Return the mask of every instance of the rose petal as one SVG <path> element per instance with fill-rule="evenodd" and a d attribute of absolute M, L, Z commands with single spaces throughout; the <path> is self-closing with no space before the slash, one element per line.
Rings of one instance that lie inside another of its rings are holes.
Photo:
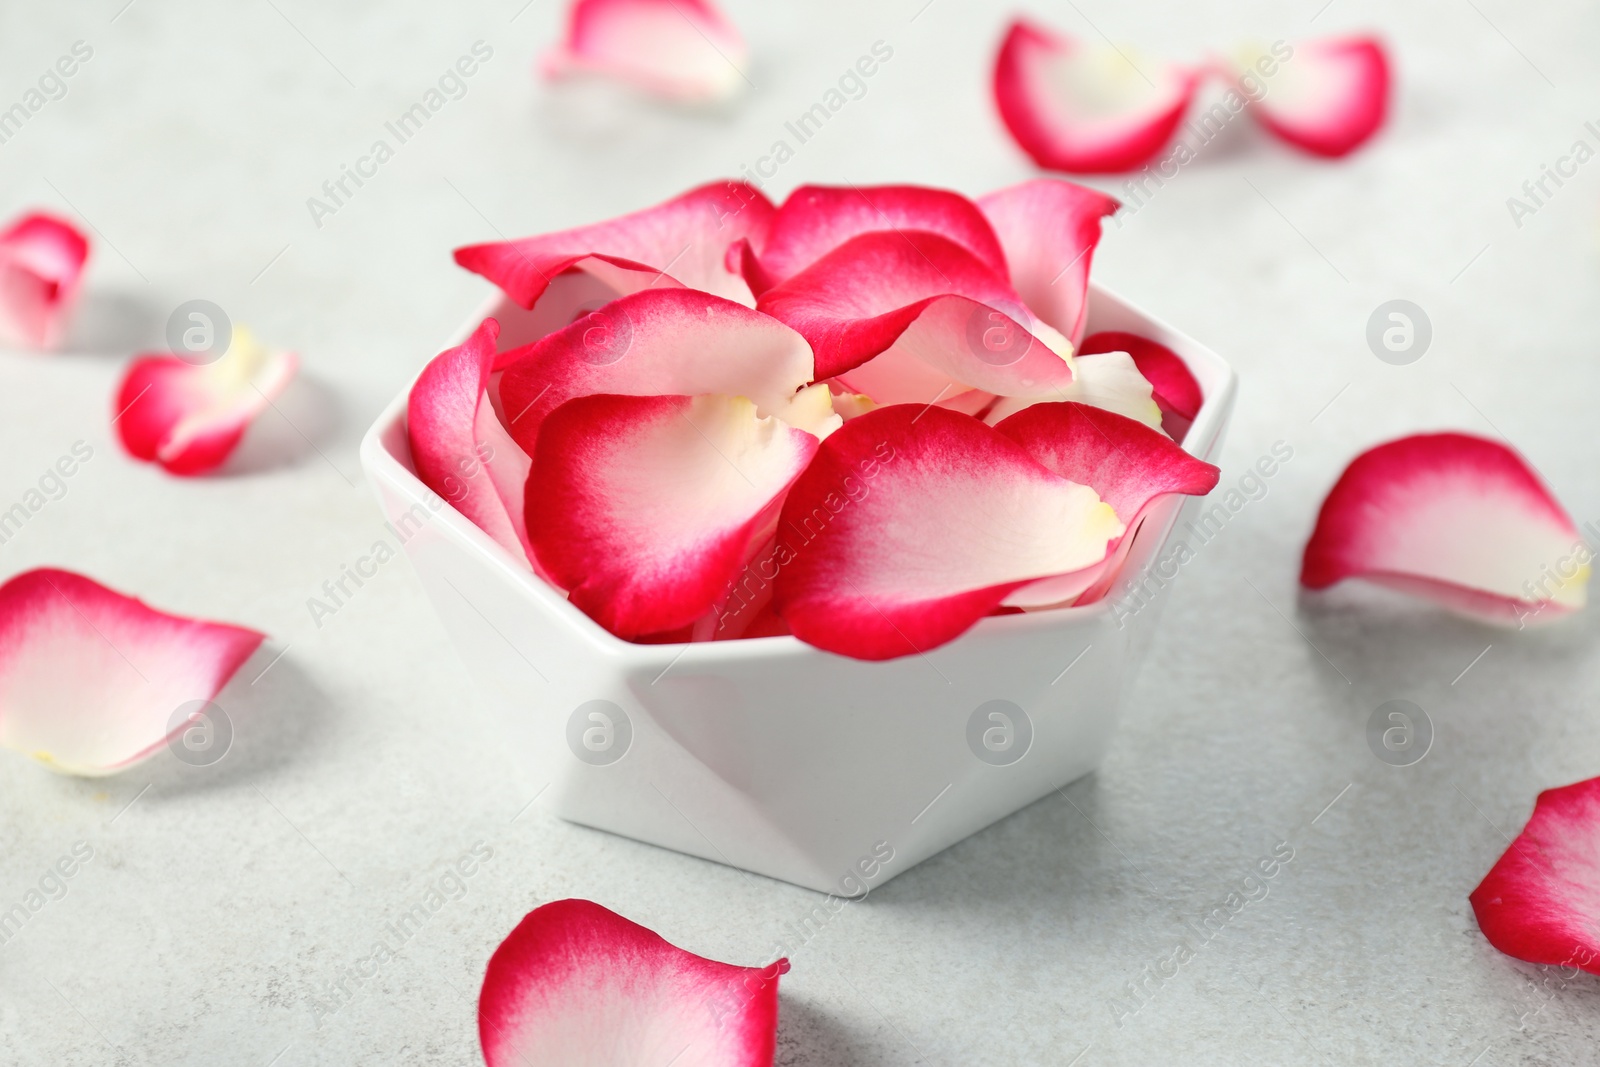
<path fill-rule="evenodd" d="M 30 755 L 57 772 L 89 776 L 112 774 L 151 756 L 188 722 L 173 729 L 172 718 L 186 703 L 211 701 L 265 638 L 254 630 L 163 613 L 73 572 L 43 568 L 21 573 L 0 587 L 0 744 Z"/>
<path fill-rule="evenodd" d="M 1310 153 L 1326 157 L 1343 157 L 1370 138 L 1382 125 L 1386 116 L 1391 79 L 1388 61 L 1380 41 L 1369 36 L 1297 42 L 1292 53 L 1269 77 L 1247 60 L 1240 72 L 1259 76 L 1261 81 L 1249 110 L 1270 133 Z"/>
<path fill-rule="evenodd" d="M 746 46 L 736 27 L 708 0 L 576 0 L 570 7 L 566 40 L 543 57 L 541 70 L 552 79 L 576 73 L 589 73 L 612 77 L 662 97 L 688 103 L 715 101 L 736 95 L 746 82 L 742 70 L 748 60 Z"/>
<path fill-rule="evenodd" d="M 1082 335 L 1087 313 L 1087 287 L 1093 253 L 1100 239 L 1102 219 L 1120 206 L 1117 200 L 1086 187 L 1055 179 L 1037 179 L 981 196 L 977 204 L 998 235 L 1009 269 L 1010 281 L 1025 305 L 1076 345 Z"/>
<path fill-rule="evenodd" d="M 479 1001 L 479 1034 L 487 1067 L 636 1067 L 647 1063 L 682 1067 L 771 1067 L 776 1047 L 779 977 L 790 969 L 786 958 L 761 968 L 721 964 L 676 947 L 652 931 L 588 900 L 567 899 L 545 904 L 526 915 L 488 961 Z"/>
<path fill-rule="evenodd" d="M 1109 543 L 1124 530 L 1112 509 L 1089 488 L 1062 479 L 1032 459 L 1022 447 L 973 418 L 936 408 L 897 404 L 853 419 L 823 443 L 811 465 L 790 490 L 779 524 L 779 538 L 789 549 L 775 580 L 774 606 L 798 638 L 824 649 L 861 659 L 880 660 L 926 651 L 960 635 L 1022 585 L 1039 578 L 1078 571 L 1104 559 Z"/>
<path fill-rule="evenodd" d="M 1017 142 L 1041 167 L 1077 173 L 1108 173 L 1135 169 L 1160 151 L 1172 138 L 1199 81 L 1196 73 L 1183 67 L 1142 57 L 1136 66 L 1122 49 L 1094 44 L 1051 32 L 1022 19 L 1012 23 L 998 55 L 994 77 L 994 92 L 1001 117 Z"/>
<path fill-rule="evenodd" d="M 1004 397 L 984 413 L 985 422 L 995 424 L 1036 403 L 1063 401 L 1084 403 L 1131 418 L 1154 428 L 1162 427 L 1162 412 L 1153 398 L 1152 385 L 1139 371 L 1131 356 L 1122 352 L 1078 356 L 1074 360 L 1075 380 L 1047 395 Z"/>
<path fill-rule="evenodd" d="M 1496 949 L 1519 960 L 1600 974 L 1600 777 L 1541 792 L 1529 822 L 1469 897 L 1480 929 Z"/>
<path fill-rule="evenodd" d="M 835 425 L 830 407 L 809 393 L 798 393 L 813 377 L 812 353 L 804 338 L 777 320 L 730 301 L 686 288 L 643 291 L 616 301 L 548 337 L 500 357 L 510 362 L 500 383 L 500 401 L 512 437 L 531 454 L 542 422 L 552 411 L 573 398 L 600 393 L 634 396 L 742 395 L 754 401 L 763 415 L 775 415 L 820 437 Z"/>
<path fill-rule="evenodd" d="M 131 362 L 117 391 L 115 424 L 123 446 L 133 457 L 158 464 L 173 474 L 189 476 L 205 473 L 221 465 L 237 446 L 253 419 L 287 388 L 299 365 L 295 353 L 264 348 L 244 327 L 235 327 L 227 353 L 209 364 L 195 365 L 171 355 L 142 355 Z"/>
<path fill-rule="evenodd" d="M 973 388 L 1001 395 L 1034 395 L 1068 386 L 1073 378 L 1069 344 L 1046 324 L 1032 317 L 1010 285 L 960 245 L 936 234 L 908 231 L 860 234 L 761 296 L 758 308 L 793 327 L 812 344 L 818 379 L 837 377 L 850 389 L 870 395 L 878 403 L 926 403 Z"/>
<path fill-rule="evenodd" d="M 67 315 L 75 299 L 89 251 L 88 239 L 68 221 L 36 211 L 22 216 L 0 233 L 0 339 L 17 347 L 50 348 L 60 341 Z"/>
<path fill-rule="evenodd" d="M 413 385 L 408 398 L 407 423 L 411 454 L 419 478 L 515 557 L 525 561 L 532 558 L 523 521 L 523 487 L 531 461 L 502 428 L 486 393 L 495 356 L 500 324 L 490 317 L 460 346 L 445 351 L 428 364 Z"/>
<path fill-rule="evenodd" d="M 963 248 L 1001 279 L 1007 276 L 1007 261 L 993 228 L 978 207 L 965 197 L 951 191 L 913 186 L 839 187 L 803 186 L 795 190 L 778 209 L 760 255 L 761 274 L 771 285 L 793 276 L 851 238 L 866 232 L 934 232 Z"/>
<path fill-rule="evenodd" d="M 1101 331 L 1085 339 L 1077 352 L 1081 355 L 1117 352 L 1128 353 L 1139 372 L 1151 385 L 1153 398 L 1161 413 L 1161 429 L 1174 440 L 1181 442 L 1203 403 L 1203 394 L 1197 381 L 1182 358 L 1159 342 L 1121 331 Z"/>
<path fill-rule="evenodd" d="M 1203 496 L 1216 486 L 1220 469 L 1189 454 L 1163 434 L 1135 420 L 1082 403 L 1041 403 L 1002 420 L 993 429 L 1019 444 L 1036 461 L 1063 478 L 1094 489 L 1102 501 L 1111 506 L 1123 523 L 1131 527 L 1136 517 L 1156 498 L 1171 493 Z"/>
<path fill-rule="evenodd" d="M 775 209 L 760 191 L 745 183 L 731 180 L 708 183 L 660 205 L 596 224 L 519 240 L 460 247 L 454 254 L 457 264 L 490 280 L 522 307 L 533 309 L 552 282 L 566 270 L 588 272 L 616 296 L 654 287 L 684 285 L 753 306 L 755 300 L 737 269 L 729 270 L 725 258 L 730 245 L 741 238 L 764 237 Z"/>
<path fill-rule="evenodd" d="M 690 624 L 716 606 L 740 572 L 778 500 L 815 454 L 818 438 L 774 418 L 763 418 L 749 399 L 719 396 L 598 396 L 570 400 L 544 420 L 534 452 L 527 492 L 527 530 L 538 559 L 577 606 L 613 633 L 626 638 Z"/>
<path fill-rule="evenodd" d="M 1022 446 L 1032 458 L 1063 478 L 1093 488 L 1127 528 L 1110 555 L 1099 566 L 1069 576 L 1070 580 L 1048 579 L 1019 588 L 1003 602 L 1010 606 L 1035 608 L 1062 604 L 1108 584 L 1133 543 L 1132 535 L 1154 500 L 1171 493 L 1204 496 L 1216 486 L 1220 469 L 1190 455 L 1161 433 L 1139 422 L 1095 407 L 1077 403 L 1040 403 L 1013 415 L 994 426 L 996 430 Z"/>
<path fill-rule="evenodd" d="M 1458 433 L 1411 436 L 1378 446 L 1357 457 L 1342 474 L 1323 505 L 1305 552 L 1301 583 L 1318 590 L 1349 578 L 1361 578 L 1433 600 L 1456 611 L 1506 625 L 1573 612 L 1585 604 L 1589 557 L 1570 518 L 1531 468 L 1512 450 L 1497 442 Z"/>

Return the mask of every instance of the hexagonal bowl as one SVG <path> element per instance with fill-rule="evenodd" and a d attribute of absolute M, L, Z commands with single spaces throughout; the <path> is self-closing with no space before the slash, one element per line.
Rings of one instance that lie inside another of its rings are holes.
<path fill-rule="evenodd" d="M 1111 597 L 1093 606 L 986 618 L 961 637 L 934 651 L 885 662 L 863 662 L 827 653 L 787 636 L 686 644 L 636 645 L 608 634 L 419 481 L 408 454 L 405 391 L 387 407 L 364 438 L 360 457 L 385 515 L 463 661 L 501 717 L 505 744 L 526 767 L 528 793 L 568 820 L 824 892 L 854 897 L 1097 767 L 1108 749 L 1123 692 L 1141 663 L 1164 597 L 1137 612 L 1116 612 Z M 1096 285 L 1090 295 L 1090 331 L 1127 330 L 1161 341 L 1183 357 L 1203 388 L 1204 404 L 1182 444 L 1191 454 L 1215 461 L 1233 403 L 1237 378 L 1225 362 L 1197 343 Z M 1145 521 L 1124 569 L 1123 587 L 1158 557 L 1178 522 L 1199 501 L 1170 497 Z M 534 336 L 530 313 L 496 297 L 441 349 L 459 343 L 486 314 L 501 320 L 503 349 Z"/>

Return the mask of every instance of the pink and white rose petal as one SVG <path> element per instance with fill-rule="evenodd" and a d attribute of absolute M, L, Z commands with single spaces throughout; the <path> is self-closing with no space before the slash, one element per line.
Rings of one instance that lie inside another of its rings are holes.
<path fill-rule="evenodd" d="M 1000 609 L 1066 607 L 1104 593 L 1151 496 L 1210 491 L 1216 469 L 1189 457 L 1160 427 L 1186 428 L 1200 405 L 1200 389 L 1177 356 L 1137 336 L 1082 356 L 1091 263 L 1114 199 L 1070 183 L 1040 178 L 972 200 L 956 192 L 912 186 L 802 186 L 775 208 L 760 191 L 736 181 L 709 183 L 656 207 L 559 233 L 458 249 L 457 262 L 499 284 L 513 302 L 531 311 L 515 328 L 520 343 L 498 352 L 493 322 L 430 364 L 411 392 L 409 435 L 421 479 L 613 635 L 640 642 L 749 638 L 787 633 L 840 654 L 873 660 L 927 651 Z M 754 606 L 735 593 L 753 563 L 784 555 L 773 590 Z M 833 508 L 863 463 L 882 465 L 868 502 Z M 971 515 L 970 537 L 952 534 L 949 514 Z M 821 507 L 831 517 L 820 536 L 802 536 Z M 488 476 L 463 480 L 461 457 Z M 1126 451 L 1107 457 L 1088 435 Z"/>
<path fill-rule="evenodd" d="M 60 773 L 98 777 L 123 770 L 155 754 L 188 720 L 173 717 L 188 705 L 211 701 L 265 638 L 251 629 L 164 613 L 79 574 L 43 567 L 20 574 L 0 586 L 0 745 L 22 752 Z"/>
<path fill-rule="evenodd" d="M 1494 947 L 1510 956 L 1532 963 L 1582 970 L 1600 976 L 1600 777 L 1541 792 L 1530 820 L 1469 897 L 1481 931 Z"/>
<path fill-rule="evenodd" d="M 679 1067 L 772 1067 L 776 1046 L 779 977 L 790 969 L 786 959 L 764 967 L 743 967 L 713 961 L 672 945 L 658 934 L 589 900 L 567 899 L 545 904 L 526 915 L 489 958 L 477 1008 L 480 1040 L 487 1067 L 636 1067 L 641 1064 L 673 1064 Z"/>

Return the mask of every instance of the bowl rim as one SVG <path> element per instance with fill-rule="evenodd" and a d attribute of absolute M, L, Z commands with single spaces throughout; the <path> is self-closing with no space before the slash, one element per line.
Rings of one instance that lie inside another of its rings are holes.
<path fill-rule="evenodd" d="M 822 656 L 863 663 L 810 645 L 791 634 L 718 641 L 641 644 L 617 637 L 595 622 L 443 498 L 426 486 L 414 472 L 404 431 L 410 390 L 433 355 L 409 377 L 400 392 L 384 407 L 362 438 L 359 457 L 366 477 L 377 489 L 381 483 L 432 512 L 431 525 L 437 522 L 450 538 L 491 566 L 520 593 L 563 622 L 598 653 L 647 665 L 663 662 L 712 665 L 717 662 Z M 1202 389 L 1202 404 L 1181 445 L 1190 454 L 1208 461 L 1218 450 L 1239 382 L 1235 370 L 1215 352 L 1091 279 L 1089 287 L 1089 322 L 1106 317 L 1139 320 L 1139 333 L 1168 345 L 1195 375 Z M 986 617 L 948 645 L 954 646 L 979 632 L 997 634 L 1097 623 L 1113 610 L 1110 596 L 1090 605 Z M 521 308 L 496 291 L 455 331 L 440 351 L 462 344 L 483 319 Z M 1161 541 L 1167 540 L 1184 498 L 1173 498 Z"/>

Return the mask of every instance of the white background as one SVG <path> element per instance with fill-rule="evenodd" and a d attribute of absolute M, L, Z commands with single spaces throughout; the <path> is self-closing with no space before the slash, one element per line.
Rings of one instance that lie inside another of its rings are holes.
<path fill-rule="evenodd" d="M 8 106 L 80 38 L 94 57 L 0 152 L 0 213 L 46 205 L 94 227 L 94 252 L 74 336 L 60 355 L 0 354 L 0 509 L 82 438 L 95 456 L 0 552 L 0 572 L 65 565 L 169 608 L 267 630 L 271 641 L 220 698 L 239 734 L 226 760 L 199 771 L 166 756 L 109 781 L 61 779 L 15 754 L 0 760 L 0 904 L 10 905 L 79 840 L 96 856 L 0 953 L 0 1062 L 23 1064 L 477 1063 L 475 996 L 488 953 L 531 906 L 572 894 L 596 899 L 704 955 L 760 963 L 819 899 L 808 892 L 556 821 L 539 810 L 403 561 L 393 562 L 319 630 L 305 602 L 382 533 L 355 451 L 366 426 L 489 290 L 449 260 L 455 245 L 564 227 L 638 208 L 751 162 L 880 38 L 895 56 L 767 187 L 776 198 L 801 181 L 914 181 L 979 193 L 1034 173 L 996 121 L 987 81 L 1005 10 L 971 0 L 728 4 L 752 44 L 751 91 L 728 111 L 698 116 L 591 90 L 551 92 L 531 74 L 560 17 L 552 0 L 423 5 L 147 0 L 35 5 L 10 0 L 0 38 L 0 106 Z M 1547 787 L 1600 774 L 1596 614 L 1536 634 L 1492 632 L 1395 599 L 1346 590 L 1310 601 L 1297 596 L 1298 555 L 1323 492 L 1357 449 L 1415 429 L 1452 427 L 1513 440 L 1582 522 L 1600 518 L 1597 161 L 1518 229 L 1504 202 L 1600 118 L 1593 11 L 1495 0 L 1130 3 L 1030 4 L 1057 28 L 1187 60 L 1240 43 L 1377 27 L 1390 43 L 1399 78 L 1393 123 L 1368 149 L 1338 165 L 1310 160 L 1238 123 L 1140 212 L 1107 229 L 1095 276 L 1230 359 L 1243 377 L 1225 484 L 1281 439 L 1295 457 L 1182 575 L 1103 769 L 909 872 L 846 910 L 795 954 L 783 988 L 780 1064 L 1577 1063 L 1593 1057 L 1600 989 L 1590 976 L 1544 988 L 1545 973 L 1498 955 L 1479 934 L 1466 898 Z M 110 396 L 126 358 L 157 345 L 170 310 L 200 296 L 304 358 L 304 374 L 224 476 L 183 481 L 123 457 L 109 432 Z M 338 214 L 315 227 L 305 203 L 480 38 L 494 57 Z M 462 851 L 482 839 L 495 857 L 345 1009 L 315 1026 L 311 1004 Z M 1269 890 L 1119 1026 L 1113 1001 L 1283 840 L 1296 852 Z M 1392 697 L 1416 701 L 1438 733 L 1424 762 L 1399 770 L 1374 759 L 1363 734 L 1371 710 Z M 1397 296 L 1418 302 L 1433 320 L 1433 347 L 1410 367 L 1381 364 L 1363 341 L 1371 310 Z"/>

